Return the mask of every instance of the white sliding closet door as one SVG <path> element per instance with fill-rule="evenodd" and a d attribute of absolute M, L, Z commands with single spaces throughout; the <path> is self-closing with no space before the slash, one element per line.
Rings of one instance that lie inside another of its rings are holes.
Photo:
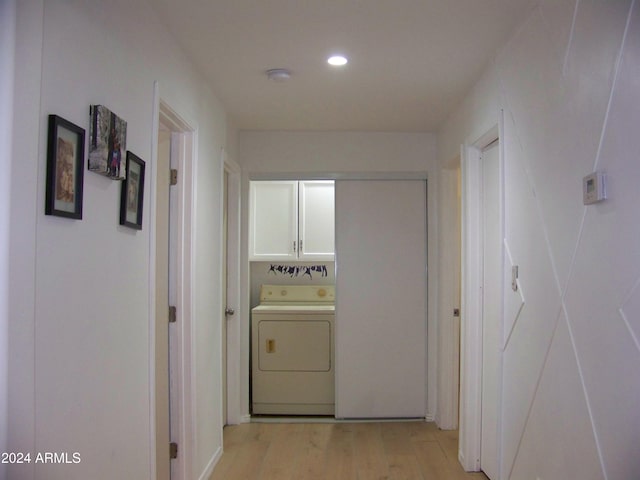
<path fill-rule="evenodd" d="M 346 180 L 335 183 L 336 222 L 336 418 L 424 417 L 426 411 L 426 182 L 422 180 L 356 181 Z"/>

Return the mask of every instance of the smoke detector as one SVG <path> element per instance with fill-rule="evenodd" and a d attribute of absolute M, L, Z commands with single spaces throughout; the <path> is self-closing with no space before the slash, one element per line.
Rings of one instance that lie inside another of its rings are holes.
<path fill-rule="evenodd" d="M 270 69 L 265 72 L 269 80 L 276 82 L 284 82 L 290 79 L 292 73 L 288 69 L 280 68 L 276 68 L 274 69 Z"/>

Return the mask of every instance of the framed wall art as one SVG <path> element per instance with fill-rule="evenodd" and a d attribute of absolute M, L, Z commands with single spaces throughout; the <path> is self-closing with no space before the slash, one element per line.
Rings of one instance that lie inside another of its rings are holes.
<path fill-rule="evenodd" d="M 127 122 L 102 105 L 90 105 L 90 114 L 89 146 L 88 169 L 116 180 L 123 180 L 126 176 L 126 171 L 123 164 L 123 156 L 126 151 Z"/>
<path fill-rule="evenodd" d="M 83 186 L 85 130 L 74 124 L 56 115 L 49 115 L 47 161 L 47 169 L 45 203 L 45 214 L 77 219 L 82 219 Z"/>
<path fill-rule="evenodd" d="M 126 157 L 126 180 L 122 182 L 120 213 L 120 224 L 132 228 L 142 230 L 142 222 L 144 191 L 145 162 L 133 153 L 128 151 Z"/>

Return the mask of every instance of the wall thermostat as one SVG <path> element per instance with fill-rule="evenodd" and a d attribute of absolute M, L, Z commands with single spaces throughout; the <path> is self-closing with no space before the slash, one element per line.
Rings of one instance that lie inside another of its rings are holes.
<path fill-rule="evenodd" d="M 583 178 L 583 204 L 586 205 L 597 203 L 606 199 L 606 177 L 604 173 L 600 172 L 595 172 L 589 175 L 588 175 Z"/>

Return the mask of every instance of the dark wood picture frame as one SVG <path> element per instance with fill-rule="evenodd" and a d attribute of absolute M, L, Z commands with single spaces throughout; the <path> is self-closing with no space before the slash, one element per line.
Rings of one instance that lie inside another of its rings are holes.
<path fill-rule="evenodd" d="M 120 224 L 134 229 L 141 230 L 142 224 L 144 189 L 145 162 L 137 156 L 131 152 L 127 150 L 126 161 L 126 179 L 122 181 L 120 212 Z"/>
<path fill-rule="evenodd" d="M 47 161 L 47 172 L 45 202 L 45 214 L 75 219 L 82 219 L 84 162 L 85 154 L 85 130 L 59 116 L 52 114 L 49 115 Z"/>

